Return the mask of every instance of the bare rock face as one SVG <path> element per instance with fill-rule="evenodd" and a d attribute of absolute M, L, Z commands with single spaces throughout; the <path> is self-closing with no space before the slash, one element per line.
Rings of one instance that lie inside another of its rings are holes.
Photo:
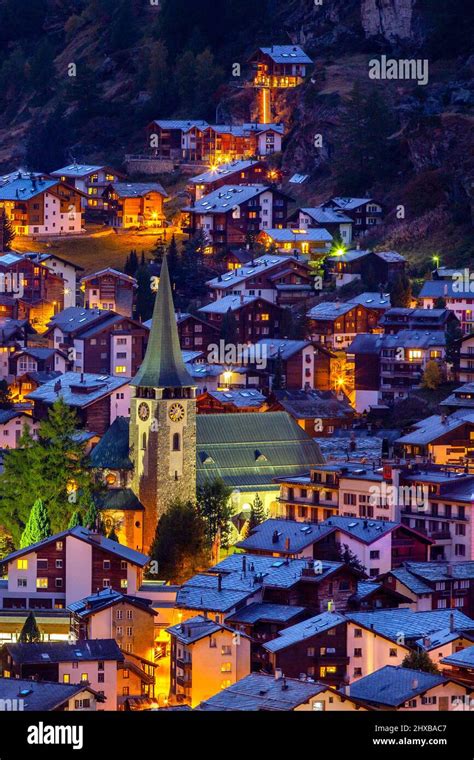
<path fill-rule="evenodd" d="M 361 0 L 361 20 L 362 26 L 367 37 L 381 36 L 390 41 L 411 39 L 413 35 L 413 13 L 415 0 Z"/>

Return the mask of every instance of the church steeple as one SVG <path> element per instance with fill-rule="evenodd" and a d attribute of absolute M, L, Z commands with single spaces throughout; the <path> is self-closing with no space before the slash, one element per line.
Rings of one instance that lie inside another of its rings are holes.
<path fill-rule="evenodd" d="M 182 357 L 175 314 L 166 254 L 162 261 L 159 286 L 154 305 L 151 328 L 145 357 L 136 375 L 130 384 L 137 387 L 160 388 L 193 387 L 195 384 L 187 371 Z"/>

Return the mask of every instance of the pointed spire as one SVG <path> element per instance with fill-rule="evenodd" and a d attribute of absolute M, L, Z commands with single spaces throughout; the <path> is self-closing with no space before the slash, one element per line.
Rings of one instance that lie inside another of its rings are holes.
<path fill-rule="evenodd" d="M 162 261 L 159 286 L 155 301 L 149 338 L 145 357 L 131 385 L 140 387 L 159 388 L 193 387 L 195 384 L 186 369 L 182 356 L 178 333 L 166 255 Z"/>

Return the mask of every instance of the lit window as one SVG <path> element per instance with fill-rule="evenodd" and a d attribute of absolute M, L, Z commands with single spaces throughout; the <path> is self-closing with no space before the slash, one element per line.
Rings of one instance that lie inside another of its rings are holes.
<path fill-rule="evenodd" d="M 89 680 L 88 678 L 88 674 L 86 673 L 82 673 L 81 676 L 81 682 L 85 682 Z"/>
<path fill-rule="evenodd" d="M 42 589 L 47 589 L 48 587 L 48 578 L 37 578 L 36 585 L 37 588 Z"/>
<path fill-rule="evenodd" d="M 126 366 L 122 365 L 120 365 L 115 367 L 115 373 L 118 374 L 125 374 L 126 372 Z"/>
<path fill-rule="evenodd" d="M 232 664 L 229 662 L 225 663 L 222 663 L 221 668 L 221 672 L 224 673 L 228 672 L 232 672 Z"/>
<path fill-rule="evenodd" d="M 28 568 L 28 560 L 26 559 L 19 559 L 17 562 L 17 568 L 20 570 L 27 570 Z"/>
<path fill-rule="evenodd" d="M 67 683 L 66 684 L 70 683 L 70 675 L 68 674 L 63 674 L 63 683 Z"/>
<path fill-rule="evenodd" d="M 127 589 L 128 585 L 128 583 L 127 579 L 121 579 L 121 580 L 120 584 L 122 589 Z"/>
<path fill-rule="evenodd" d="M 225 689 L 231 686 L 232 682 L 230 679 L 228 679 L 221 682 L 221 689 Z"/>
<path fill-rule="evenodd" d="M 129 671 L 128 669 L 124 669 L 123 672 L 123 679 L 128 679 L 129 677 Z"/>
<path fill-rule="evenodd" d="M 261 321 L 269 321 L 270 317 L 271 316 L 267 313 L 262 313 L 261 316 Z"/>

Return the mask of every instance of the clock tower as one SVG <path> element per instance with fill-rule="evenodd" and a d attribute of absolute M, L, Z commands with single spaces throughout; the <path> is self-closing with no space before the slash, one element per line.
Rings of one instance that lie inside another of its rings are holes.
<path fill-rule="evenodd" d="M 138 372 L 131 383 L 132 389 L 130 416 L 130 457 L 134 466 L 132 486 L 135 493 L 145 507 L 143 538 L 145 552 L 149 551 L 155 535 L 157 522 L 168 506 L 174 499 L 195 500 L 196 492 L 196 388 L 184 365 L 180 346 L 167 261 L 165 256 L 162 263 L 159 287 L 154 306 L 151 328 L 145 357 Z"/>

